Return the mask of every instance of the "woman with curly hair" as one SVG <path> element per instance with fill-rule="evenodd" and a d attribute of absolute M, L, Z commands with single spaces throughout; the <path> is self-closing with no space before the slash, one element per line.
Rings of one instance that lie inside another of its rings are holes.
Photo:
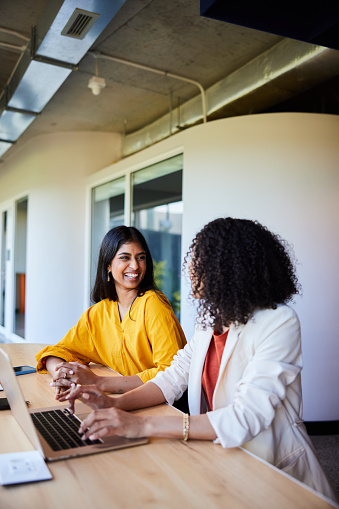
<path fill-rule="evenodd" d="M 192 296 L 198 300 L 198 321 L 194 337 L 174 358 L 170 367 L 143 386 L 113 399 L 105 395 L 93 385 L 76 387 L 63 398 L 69 400 L 71 409 L 77 397 L 94 409 L 79 428 L 85 438 L 96 439 L 105 435 L 122 435 L 130 437 L 149 436 L 211 440 L 225 448 L 242 447 L 331 498 L 335 495 L 320 465 L 302 420 L 301 371 L 302 367 L 300 325 L 296 312 L 286 304 L 299 290 L 298 284 L 288 246 L 284 241 L 257 222 L 245 219 L 219 218 L 209 223 L 196 235 L 185 258 L 191 280 Z M 167 402 L 172 405 L 188 387 L 189 414 L 170 417 L 146 417 L 130 414 L 125 411 Z"/>

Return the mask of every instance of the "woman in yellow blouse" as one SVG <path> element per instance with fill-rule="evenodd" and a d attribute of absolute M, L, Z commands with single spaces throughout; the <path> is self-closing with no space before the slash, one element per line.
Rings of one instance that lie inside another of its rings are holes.
<path fill-rule="evenodd" d="M 92 293 L 92 299 L 95 304 L 83 313 L 79 321 L 60 342 L 53 346 L 44 347 L 37 355 L 37 371 L 44 373 L 48 372 L 54 377 L 51 385 L 56 388 L 56 400 L 62 391 L 69 388 L 73 384 L 95 384 L 104 391 L 120 393 L 128 391 L 141 385 L 169 366 L 175 353 L 186 344 L 186 339 L 179 323 L 167 299 L 157 288 L 154 281 L 152 258 L 146 242 L 142 234 L 134 227 L 119 226 L 110 230 L 104 238 L 100 250 L 96 278 Z M 96 376 L 87 366 L 91 362 L 98 363 L 108 366 L 123 376 L 119 377 Z"/>

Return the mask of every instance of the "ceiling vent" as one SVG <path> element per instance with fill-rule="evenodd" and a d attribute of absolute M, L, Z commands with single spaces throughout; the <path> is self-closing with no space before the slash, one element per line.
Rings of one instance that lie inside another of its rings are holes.
<path fill-rule="evenodd" d="M 62 35 L 78 39 L 83 39 L 100 16 L 101 15 L 87 11 L 79 9 L 75 9 L 73 13 L 69 19 L 61 33 Z"/>

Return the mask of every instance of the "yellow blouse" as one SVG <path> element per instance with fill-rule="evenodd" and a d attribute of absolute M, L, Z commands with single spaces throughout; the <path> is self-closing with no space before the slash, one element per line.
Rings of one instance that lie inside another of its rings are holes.
<path fill-rule="evenodd" d="M 153 291 L 147 291 L 143 296 L 138 296 L 121 322 L 117 302 L 105 299 L 94 305 L 84 312 L 79 321 L 65 336 L 60 342 L 53 346 L 44 347 L 36 356 L 38 372 L 47 373 L 43 359 L 49 356 L 56 356 L 68 362 L 77 361 L 86 364 L 91 362 L 107 366 L 125 376 L 138 375 L 144 383 L 169 366 L 175 353 L 186 345 L 186 340 L 181 327 L 169 303 L 164 295 L 159 296 Z"/>

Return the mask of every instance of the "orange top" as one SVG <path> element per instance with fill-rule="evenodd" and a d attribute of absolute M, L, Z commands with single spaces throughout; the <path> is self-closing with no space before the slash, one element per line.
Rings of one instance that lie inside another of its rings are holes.
<path fill-rule="evenodd" d="M 213 411 L 213 403 L 212 405 L 214 391 L 218 377 L 220 368 L 221 361 L 227 337 L 229 332 L 228 330 L 219 336 L 215 330 L 213 333 L 209 348 L 206 355 L 202 377 L 202 387 L 205 395 L 208 411 Z"/>

